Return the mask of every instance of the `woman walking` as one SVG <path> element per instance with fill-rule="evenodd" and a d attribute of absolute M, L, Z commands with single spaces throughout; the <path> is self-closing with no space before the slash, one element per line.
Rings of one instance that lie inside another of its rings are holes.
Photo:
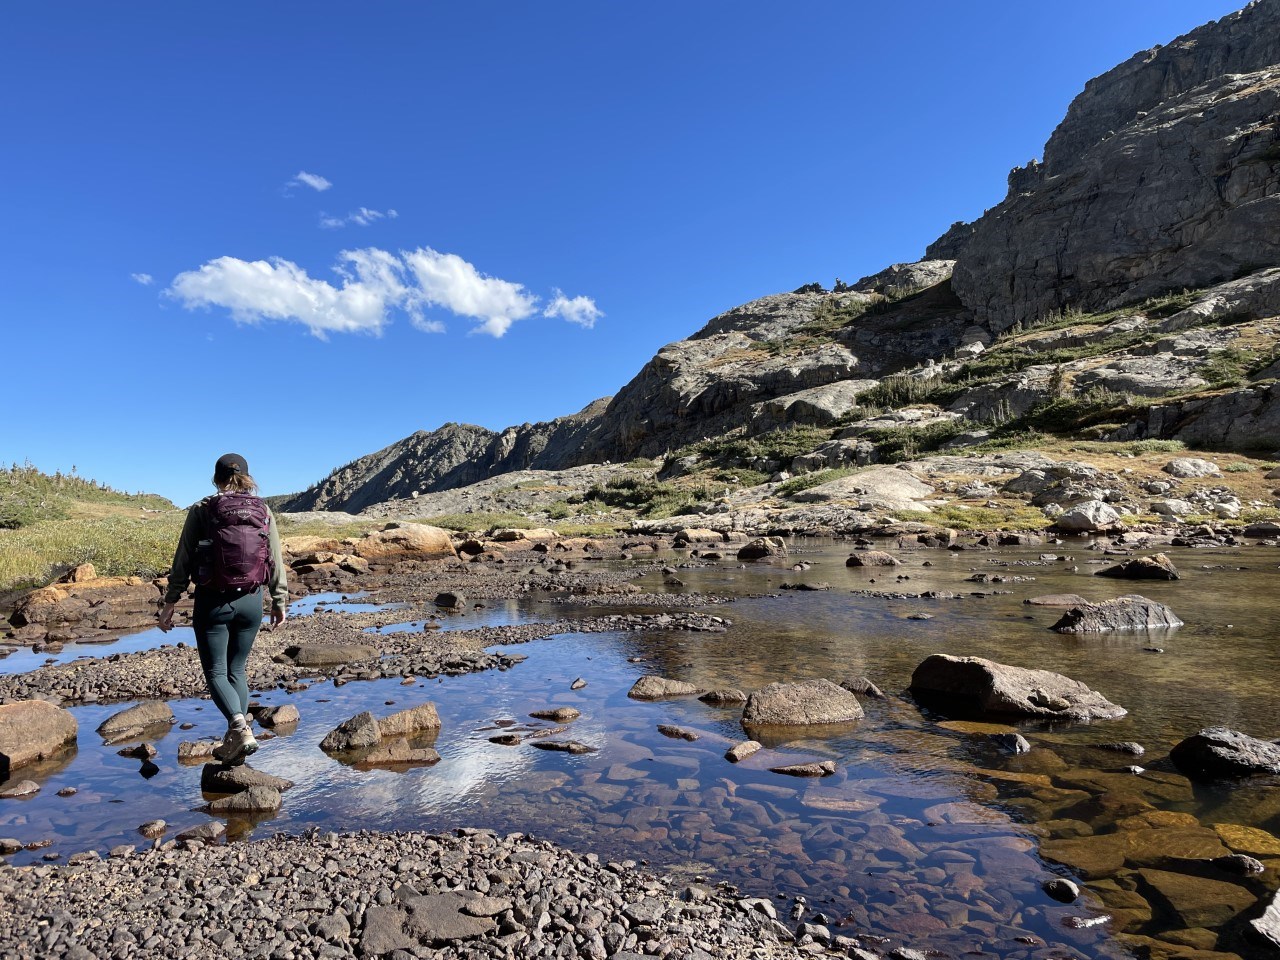
<path fill-rule="evenodd" d="M 259 748 L 250 728 L 246 663 L 263 618 L 263 587 L 267 587 L 271 597 L 270 618 L 273 628 L 286 619 L 288 593 L 278 531 L 269 507 L 256 495 L 257 485 L 249 473 L 246 460 L 238 454 L 226 454 L 217 460 L 212 481 L 219 491 L 189 509 L 173 561 L 158 625 L 163 632 L 172 630 L 175 605 L 193 579 L 196 584 L 192 622 L 202 667 L 212 699 L 229 724 L 222 744 L 213 751 L 215 759 L 230 765 L 241 763 Z"/>

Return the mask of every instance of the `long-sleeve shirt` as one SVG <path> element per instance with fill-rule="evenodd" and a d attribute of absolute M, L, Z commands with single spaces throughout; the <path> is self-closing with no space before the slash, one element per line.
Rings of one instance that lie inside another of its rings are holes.
<path fill-rule="evenodd" d="M 192 562 L 203 533 L 204 500 L 189 509 L 173 560 L 169 576 L 168 588 L 164 598 L 165 603 L 176 603 L 190 585 Z M 285 610 L 288 600 L 286 572 L 276 521 L 268 506 L 268 534 L 272 565 L 271 577 L 267 585 L 273 605 Z"/>

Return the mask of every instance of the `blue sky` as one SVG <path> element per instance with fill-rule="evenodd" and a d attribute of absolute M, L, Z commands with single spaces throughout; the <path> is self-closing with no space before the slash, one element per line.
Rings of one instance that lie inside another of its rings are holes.
<path fill-rule="evenodd" d="M 214 459 L 228 449 L 243 453 L 268 494 L 299 490 L 339 465 L 414 432 L 458 420 L 495 428 L 564 415 L 619 389 L 662 344 L 688 336 L 721 310 L 811 281 L 850 280 L 919 255 L 953 220 L 974 218 L 1003 197 L 1007 170 L 1036 156 L 1083 82 L 1132 55 L 1243 5 L 1209 0 L 1081 0 L 1067 7 L 1010 0 L 965 3 L 748 2 L 356 4 L 322 3 L 75 3 L 10 5 L 0 37 L 0 225 L 0 305 L 5 349 L 0 459 L 80 472 L 123 489 L 154 491 L 186 504 L 206 493 Z"/>

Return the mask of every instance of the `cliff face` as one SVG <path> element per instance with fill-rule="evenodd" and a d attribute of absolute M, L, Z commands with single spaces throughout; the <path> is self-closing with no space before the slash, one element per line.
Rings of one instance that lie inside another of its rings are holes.
<path fill-rule="evenodd" d="M 1011 171 L 1007 198 L 973 223 L 957 223 L 928 248 L 924 262 L 896 266 L 830 293 L 815 285 L 753 301 L 714 317 L 695 335 L 662 348 L 616 396 L 561 420 L 494 431 L 454 424 L 412 437 L 350 464 L 288 503 L 287 509 L 362 509 L 374 503 L 457 487 L 518 469 L 547 469 L 660 456 L 691 443 L 732 433 L 754 435 L 795 423 L 827 428 L 862 416 L 858 396 L 898 371 L 942 389 L 912 388 L 913 404 L 924 395 L 973 429 L 1071 395 L 1127 395 L 1175 400 L 1124 426 L 1118 435 L 1185 437 L 1198 443 L 1237 442 L 1242 432 L 1220 428 L 1222 416 L 1237 415 L 1264 433 L 1249 441 L 1280 443 L 1277 391 L 1258 386 L 1276 343 L 1274 297 L 1280 260 L 1280 0 L 1258 0 L 1239 12 L 1130 59 L 1087 84 L 1045 146 L 1044 160 Z M 835 438 L 802 460 L 812 468 L 865 462 L 872 445 L 852 435 Z M 1138 303 L 1169 292 L 1211 288 L 1204 300 L 1171 319 Z M 1073 325 L 1073 316 L 1059 317 L 1042 332 L 1016 337 L 1018 324 L 1032 326 L 1065 310 L 1098 313 L 1122 307 L 1126 314 Z M 938 421 L 937 412 L 889 409 L 865 429 Z M 1187 397 L 1229 381 L 1244 389 L 1217 397 Z"/>
<path fill-rule="evenodd" d="M 1089 83 L 1045 146 L 1045 161 L 1012 171 L 1007 198 L 973 224 L 956 226 L 926 254 L 956 256 L 954 288 L 963 303 L 994 333 L 1065 308 L 1102 309 L 1180 288 L 1204 288 L 1280 262 L 1280 0 L 1259 0 L 1238 13 L 1195 30 L 1165 47 L 1146 51 Z"/>

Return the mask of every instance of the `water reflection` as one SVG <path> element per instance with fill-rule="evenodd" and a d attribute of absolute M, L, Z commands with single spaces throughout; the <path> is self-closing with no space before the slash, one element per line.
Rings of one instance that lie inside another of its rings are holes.
<path fill-rule="evenodd" d="M 726 634 L 632 633 L 560 636 L 513 649 L 530 658 L 514 670 L 403 685 L 396 679 L 262 694 L 263 703 L 293 702 L 303 715 L 294 732 L 265 741 L 253 765 L 296 782 L 278 816 L 236 831 L 295 831 L 312 822 L 332 829 L 447 829 L 462 824 L 529 832 L 612 858 L 642 857 L 678 874 L 728 880 L 752 894 L 803 893 L 847 933 L 875 933 L 955 952 L 979 949 L 1007 957 L 1031 954 L 1025 937 L 1050 944 L 1057 956 L 1122 956 L 1116 932 L 1162 933 L 1187 924 L 1133 893 L 1167 852 L 1224 850 L 1221 823 L 1280 830 L 1280 785 L 1259 781 L 1224 790 L 1192 786 L 1162 763 L 1169 746 L 1201 726 L 1220 721 L 1266 738 L 1280 737 L 1272 625 L 1277 572 L 1269 563 L 1252 570 L 1200 569 L 1224 561 L 1192 550 L 1174 554 L 1185 580 L 1139 585 L 1137 592 L 1172 605 L 1188 626 L 1163 635 L 1061 636 L 1047 630 L 1061 611 L 1022 604 L 1031 595 L 1072 592 L 1099 600 L 1133 590 L 1134 585 L 1092 578 L 1084 560 L 1013 568 L 1037 580 L 1005 585 L 1011 593 L 974 596 L 966 578 L 1009 561 L 1039 562 L 1037 551 L 908 553 L 895 575 L 845 568 L 839 544 L 800 544 L 812 571 L 726 565 L 680 571 L 688 587 L 720 593 L 759 594 L 800 578 L 831 582 L 832 590 L 741 601 L 718 611 L 735 622 Z M 19 771 L 42 784 L 41 801 L 0 801 L 0 834 L 28 841 L 51 838 L 62 852 L 138 841 L 137 825 L 160 816 L 176 830 L 200 822 L 199 768 L 174 763 L 178 739 L 217 735 L 221 722 L 207 701 L 174 702 L 177 719 L 195 727 L 159 739 L 158 775 L 144 782 L 137 763 L 99 745 L 91 730 L 117 707 L 79 707 L 80 752 L 56 765 Z M 916 664 L 934 652 L 967 654 L 1067 673 L 1131 710 L 1125 719 L 1066 727 L 954 720 L 923 710 L 901 695 Z M 707 686 L 753 688 L 778 680 L 867 676 L 892 696 L 865 702 L 866 718 L 850 727 L 786 732 L 740 765 L 724 760 L 725 747 L 744 738 L 739 708 L 711 706 L 692 699 L 639 703 L 624 694 L 646 672 Z M 363 709 L 382 715 L 426 701 L 435 702 L 443 721 L 437 766 L 404 771 L 352 769 L 317 749 L 327 730 Z M 599 748 L 580 757 L 490 742 L 495 730 L 540 726 L 527 714 L 550 706 L 572 706 L 583 714 L 560 735 Z M 1081 903 L 1065 906 L 1045 896 L 1040 883 L 1055 872 L 1090 877 L 1095 886 Z M 458 623 L 530 622 L 538 604 L 515 601 L 459 616 Z M 808 781 L 769 773 L 771 766 L 836 759 L 836 775 Z M 1143 772 L 1132 772 L 1133 758 L 1097 748 L 1099 743 L 1136 740 L 1147 747 Z M 994 747 L 989 734 L 1016 730 L 1033 742 L 1032 751 L 1016 756 Z M 954 599 L 896 599 L 867 591 L 951 592 Z M 658 724 L 676 724 L 699 734 L 693 742 L 661 736 Z M 1256 889 L 1276 889 L 1279 845 Z M 1235 949 L 1230 927 L 1222 928 L 1220 949 Z M 1104 912 L 1116 918 L 1106 927 L 1087 924 Z M 55 796 L 67 784 L 81 788 L 72 798 Z M 14 863 L 38 860 L 37 851 L 16 855 Z"/>

